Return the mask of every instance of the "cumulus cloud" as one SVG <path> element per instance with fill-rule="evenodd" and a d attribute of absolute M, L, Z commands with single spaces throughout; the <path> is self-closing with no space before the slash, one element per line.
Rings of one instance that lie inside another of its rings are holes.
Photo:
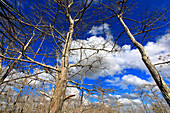
<path fill-rule="evenodd" d="M 109 94 L 109 97 L 113 98 L 113 99 L 118 101 L 118 102 L 123 104 L 124 105 L 133 105 L 131 104 L 137 105 L 141 105 L 142 103 L 138 96 L 136 94 L 132 94 L 131 92 L 131 94 L 125 93 L 126 94 L 119 95 L 115 95 Z"/>
<path fill-rule="evenodd" d="M 136 76 L 132 75 L 125 75 L 122 77 L 121 86 L 123 88 L 125 88 L 129 85 L 139 86 L 138 87 L 143 85 L 146 84 L 151 84 L 151 82 L 144 80 L 143 80 L 140 78 Z"/>
<path fill-rule="evenodd" d="M 115 78 L 111 80 L 109 79 L 107 79 L 104 81 L 110 84 L 115 86 L 119 86 L 124 89 L 127 89 L 129 85 L 130 86 L 131 85 L 136 87 L 140 87 L 146 85 L 153 85 L 156 83 L 153 81 L 154 80 L 150 78 L 149 80 L 145 80 L 140 78 L 137 76 L 129 74 L 130 75 L 124 75 L 122 78 L 118 77 Z"/>
<path fill-rule="evenodd" d="M 50 83 L 47 82 L 50 81 L 52 83 L 56 83 L 53 81 L 55 81 L 54 77 L 51 75 L 52 73 L 51 74 L 47 73 L 42 70 L 35 68 L 33 74 L 33 75 L 37 75 L 32 77 L 31 77 L 27 80 L 32 81 L 29 83 L 37 85 L 42 85 L 40 84 L 44 83 L 44 88 L 45 86 L 48 87 Z M 55 75 L 55 71 L 53 74 Z"/>
<path fill-rule="evenodd" d="M 77 88 L 72 87 L 68 87 L 66 90 L 66 94 L 67 96 L 74 95 L 76 96 L 72 97 L 71 98 L 75 99 L 79 98 L 80 92 Z"/>
<path fill-rule="evenodd" d="M 110 97 L 117 99 L 121 98 L 121 95 L 115 95 L 109 94 L 109 98 Z"/>
<path fill-rule="evenodd" d="M 111 61 L 114 62 L 113 55 L 113 54 L 108 53 L 108 51 L 112 51 L 113 49 L 113 42 L 106 40 L 102 37 L 93 36 L 85 40 L 76 40 L 72 42 L 71 48 L 75 50 L 71 52 L 71 56 L 69 60 L 72 63 L 84 65 L 81 68 L 77 67 L 71 68 L 72 71 L 76 73 L 76 71 L 77 71 L 81 70 L 81 74 L 86 73 L 86 76 L 90 78 L 97 78 L 99 75 L 104 76 L 105 72 L 107 72 L 109 69 L 109 73 L 113 75 L 118 69 L 119 71 L 119 67 L 116 63 L 115 65 L 111 64 Z M 117 45 L 114 49 L 119 49 L 119 47 Z M 114 68 L 112 70 L 116 70 L 115 71 L 111 71 L 110 68 Z M 80 49 L 75 49 L 75 48 L 79 48 Z M 113 67 L 117 67 L 115 68 Z"/>
<path fill-rule="evenodd" d="M 19 70 L 13 69 L 4 81 L 4 83 L 0 89 L 0 90 L 7 91 L 12 90 L 16 92 L 17 95 L 17 89 L 20 89 L 24 82 L 25 86 L 30 86 L 31 85 L 36 87 L 39 91 L 36 93 L 40 93 L 42 90 L 47 91 L 47 94 L 51 96 L 52 95 L 52 91 L 50 89 L 52 81 L 54 83 L 55 80 L 54 77 L 47 73 L 42 70 L 41 70 L 37 68 L 35 68 L 32 72 L 32 73 L 27 74 L 23 72 L 22 72 Z M 41 86 L 43 85 L 43 87 L 39 87 Z M 27 88 L 29 87 L 25 87 Z M 2 88 L 6 88 L 4 89 Z"/>
<path fill-rule="evenodd" d="M 66 92 L 66 96 L 74 95 L 76 95 L 70 98 L 72 99 L 79 100 L 80 98 L 80 92 L 77 88 L 71 87 L 67 87 Z M 83 101 L 82 99 L 83 105 L 87 105 L 89 102 L 89 100 L 83 96 Z M 86 94 L 86 93 L 85 92 L 85 94 Z M 74 102 L 74 101 L 73 100 L 73 102 Z"/>
<path fill-rule="evenodd" d="M 118 100 L 119 102 L 125 105 L 133 105 L 131 104 L 135 105 L 138 104 L 139 105 L 143 103 L 138 99 L 132 99 L 134 100 L 126 98 L 122 98 Z"/>
<path fill-rule="evenodd" d="M 163 36 L 158 40 L 157 41 L 156 43 L 150 42 L 145 46 L 146 49 L 150 57 L 152 62 L 154 63 L 152 64 L 156 64 L 162 62 L 170 61 L 170 34 L 167 34 Z M 170 64 L 166 64 L 162 65 L 157 65 L 156 67 L 160 72 L 163 77 L 169 77 L 170 73 Z"/>
<path fill-rule="evenodd" d="M 99 26 L 93 26 L 92 28 L 88 33 L 96 36 L 97 35 L 106 34 L 106 38 L 107 37 L 111 36 L 111 32 L 109 26 L 109 24 L 105 23 Z"/>
<path fill-rule="evenodd" d="M 116 58 L 119 62 L 117 63 L 122 66 L 124 69 L 129 68 L 144 70 L 145 72 L 149 73 L 147 69 L 143 63 L 141 59 L 141 56 L 138 50 L 136 49 L 131 49 L 131 46 L 129 45 L 124 45 L 123 47 L 123 51 L 119 54 L 121 55 L 116 56 Z M 154 43 L 155 42 L 148 42 L 144 47 L 146 50 L 153 64 L 159 63 L 160 62 L 164 62 L 157 59 L 161 56 L 168 56 L 170 53 L 170 34 L 167 34 L 163 36 Z M 165 72 L 169 72 L 170 71 L 166 71 L 170 69 L 170 66 L 166 65 L 165 65 L 162 67 L 157 66 L 158 70 L 161 70 Z M 168 57 L 165 59 L 164 60 L 168 61 L 169 59 Z"/>
<path fill-rule="evenodd" d="M 132 94 L 125 93 L 120 96 L 123 98 L 134 99 L 138 99 L 138 96 L 136 94 L 130 93 Z"/>
<path fill-rule="evenodd" d="M 139 49 L 133 49 L 132 50 L 131 45 L 125 45 L 120 49 L 123 51 L 114 53 L 108 53 L 105 51 L 100 51 L 97 53 L 95 53 L 96 51 L 85 49 L 81 51 L 79 50 L 73 53 L 70 62 L 74 63 L 78 62 L 80 60 L 80 56 L 88 57 L 89 59 L 84 60 L 84 63 L 91 63 L 98 58 L 102 58 L 102 62 L 96 62 L 93 64 L 99 68 L 94 71 L 95 72 L 90 71 L 85 75 L 90 78 L 96 78 L 100 76 L 105 76 L 107 72 L 107 75 L 114 75 L 121 72 L 126 69 L 136 69 L 141 70 L 149 74 L 148 70 L 144 64 L 141 59 L 141 56 L 138 50 Z M 149 42 L 144 46 L 149 55 L 150 58 L 153 63 L 163 62 L 157 59 L 161 56 L 168 56 L 170 53 L 170 34 L 165 34 L 167 35 L 163 36 L 155 42 Z M 72 47 L 82 47 L 99 49 L 104 48 L 107 50 L 113 50 L 113 42 L 109 41 L 106 39 L 100 36 L 93 36 L 85 40 L 74 40 L 72 43 Z M 88 32 L 94 35 L 101 34 L 103 29 L 108 30 L 110 33 L 109 25 L 105 23 L 105 24 L 102 25 L 98 27 L 94 27 Z M 170 75 L 169 71 L 170 67 L 169 65 L 164 65 L 163 67 L 157 66 L 157 70 L 162 70 L 164 76 L 165 75 Z M 89 56 L 93 54 L 96 54 L 92 56 L 94 57 L 89 57 Z M 121 48 L 117 45 L 116 46 L 116 50 L 117 48 Z M 169 56 L 168 59 L 163 59 L 165 60 L 169 60 Z M 104 67 L 108 67 L 105 70 Z M 84 69 L 88 71 L 88 68 Z M 80 54 L 80 52 L 82 53 L 84 54 Z"/>

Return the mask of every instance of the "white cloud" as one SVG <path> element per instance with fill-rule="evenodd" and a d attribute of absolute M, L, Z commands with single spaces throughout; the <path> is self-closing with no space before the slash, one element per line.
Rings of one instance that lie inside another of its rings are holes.
<path fill-rule="evenodd" d="M 151 56 L 150 58 L 153 63 L 154 64 L 166 61 L 170 61 L 170 55 L 169 57 L 170 53 L 170 34 L 167 34 L 163 36 L 155 43 L 151 42 L 149 42 L 145 47 L 149 55 L 150 56 Z M 159 65 L 155 67 L 162 72 L 160 72 L 163 77 L 169 77 L 170 75 L 170 64 L 166 64 L 161 66 Z M 158 60 L 158 59 L 161 55 L 161 60 Z"/>
<path fill-rule="evenodd" d="M 124 93 L 126 94 L 119 95 L 115 95 L 109 94 L 109 96 L 115 100 L 116 100 L 121 103 L 125 105 L 132 105 L 130 104 L 138 105 L 142 104 L 142 103 L 138 96 L 134 94 L 130 93 L 132 94 Z"/>
<path fill-rule="evenodd" d="M 51 74 L 45 72 L 46 71 L 40 70 L 42 69 L 35 68 L 33 71 L 32 75 L 36 75 L 28 78 L 27 77 L 27 82 L 31 85 L 41 86 L 43 82 L 43 87 L 46 88 L 47 88 L 52 84 L 50 83 L 55 83 L 55 81 L 54 77 L 50 74 L 56 75 L 55 74 L 55 72 L 51 72 Z"/>
<path fill-rule="evenodd" d="M 107 52 L 105 51 L 111 51 L 113 47 L 113 42 L 106 40 L 102 37 L 93 36 L 85 40 L 76 40 L 72 42 L 72 48 L 86 48 L 86 49 L 76 50 L 72 51 L 71 56 L 69 60 L 70 62 L 74 63 L 78 63 L 82 65 L 87 65 L 82 68 L 73 68 L 71 69 L 73 72 L 78 70 L 81 69 L 81 74 L 86 73 L 86 76 L 90 78 L 95 78 L 99 76 L 99 75 L 104 76 L 105 72 L 108 72 L 113 75 L 118 69 L 119 71 L 119 67 L 117 64 L 113 65 L 111 61 L 115 62 L 114 61 L 113 56 L 114 55 Z M 104 49 L 100 51 L 98 51 L 93 49 Z M 111 71 L 110 68 L 112 68 L 116 71 Z M 120 47 L 116 46 L 117 49 Z M 93 48 L 91 49 L 87 49 L 88 48 Z M 81 62 L 78 61 L 82 60 L 81 61 Z M 92 67 L 89 66 L 92 65 Z"/>
<path fill-rule="evenodd" d="M 100 98 L 99 97 L 98 95 L 90 95 L 90 97 L 98 99 L 96 98 Z"/>
<path fill-rule="evenodd" d="M 146 85 L 154 85 L 155 83 L 153 79 L 149 78 L 149 80 L 145 80 L 140 78 L 137 76 L 129 74 L 130 75 L 124 75 L 122 78 L 118 77 L 111 79 L 107 79 L 104 81 L 114 86 L 119 86 L 124 89 L 127 89 L 129 85 L 136 86 L 136 87 L 140 87 Z M 125 93 L 124 96 L 127 96 Z"/>
<path fill-rule="evenodd" d="M 112 79 L 107 79 L 104 81 L 114 85 L 118 85 L 120 81 L 120 77 L 115 77 Z"/>
<path fill-rule="evenodd" d="M 78 88 L 71 87 L 67 87 L 66 92 L 66 96 L 74 95 L 76 95 L 70 98 L 73 99 L 79 100 L 80 98 L 80 90 L 76 89 Z M 83 105 L 87 105 L 89 103 L 88 99 L 86 99 L 83 95 Z M 86 94 L 86 93 L 85 92 L 85 94 Z M 74 102 L 74 101 L 73 100 L 73 102 Z"/>
<path fill-rule="evenodd" d="M 141 86 L 145 84 L 151 84 L 151 83 L 145 80 L 143 80 L 136 76 L 132 75 L 125 75 L 122 77 L 121 86 L 122 88 L 126 88 L 128 85 Z"/>
<path fill-rule="evenodd" d="M 137 95 L 133 93 L 129 94 L 127 93 L 125 93 L 120 96 L 123 98 L 134 99 L 138 99 L 138 96 Z"/>
<path fill-rule="evenodd" d="M 110 35 L 110 31 L 109 24 L 106 23 L 102 24 L 102 25 L 98 27 L 99 26 L 93 26 L 92 29 L 87 33 L 89 33 L 93 35 L 98 35 L 106 33 L 108 34 L 109 33 Z"/>
<path fill-rule="evenodd" d="M 109 98 L 110 97 L 118 99 L 121 98 L 121 95 L 115 95 L 109 94 Z"/>
<path fill-rule="evenodd" d="M 84 63 L 90 63 L 94 62 L 95 59 L 96 61 L 96 57 L 101 58 L 103 58 L 102 62 L 96 62 L 95 61 L 94 66 L 100 67 L 98 69 L 96 68 L 93 73 L 91 70 L 86 73 L 87 77 L 92 78 L 96 78 L 99 76 L 109 75 L 113 75 L 117 73 L 121 73 L 124 69 L 136 69 L 141 70 L 149 74 L 148 70 L 142 61 L 141 56 L 138 50 L 139 49 L 131 49 L 131 45 L 124 45 L 121 52 L 113 53 L 108 53 L 105 51 L 100 51 L 96 54 L 89 58 L 89 60 L 84 60 Z M 149 42 L 144 46 L 149 55 L 150 58 L 153 63 L 154 64 L 163 61 L 158 60 L 159 56 L 165 56 L 169 54 L 170 54 L 170 34 L 165 34 L 167 35 L 163 36 L 154 43 L 155 42 Z M 102 37 L 93 36 L 85 40 L 74 40 L 72 44 L 72 47 L 90 47 L 98 49 L 104 48 L 108 50 L 111 50 L 113 46 L 113 42 L 107 40 Z M 109 31 L 109 25 L 105 24 L 98 27 L 94 27 L 88 32 L 94 34 L 92 35 L 101 34 L 103 28 Z M 79 62 L 80 58 L 80 50 L 76 50 L 78 51 L 74 52 L 70 61 L 73 63 Z M 170 66 L 166 65 L 162 67 L 157 66 L 157 70 L 162 70 L 164 75 L 170 75 Z M 96 51 L 86 49 L 81 51 L 83 53 L 82 56 L 83 58 L 88 57 L 96 52 Z M 89 70 L 88 68 L 84 68 L 84 70 Z M 116 48 L 120 48 L 120 47 L 116 45 Z M 107 45 L 108 46 L 103 46 L 103 45 Z M 106 69 L 102 68 L 106 67 Z M 169 57 L 168 59 L 165 60 L 169 60 Z"/>
<path fill-rule="evenodd" d="M 66 92 L 67 97 L 68 96 L 72 95 L 76 95 L 70 98 L 74 99 L 79 98 L 80 92 L 77 88 L 71 87 L 67 87 Z"/>
<path fill-rule="evenodd" d="M 126 98 L 122 98 L 118 100 L 119 102 L 125 105 L 133 105 L 131 104 L 135 105 L 138 104 L 139 105 L 143 103 L 138 99 L 132 99 L 134 100 Z"/>

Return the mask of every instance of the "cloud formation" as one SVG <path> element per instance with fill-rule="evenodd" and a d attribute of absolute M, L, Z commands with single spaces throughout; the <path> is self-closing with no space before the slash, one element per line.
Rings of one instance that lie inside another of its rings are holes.
<path fill-rule="evenodd" d="M 141 105 L 142 103 L 138 96 L 136 94 L 132 94 L 131 92 L 131 94 L 125 93 L 121 95 L 115 95 L 109 94 L 109 97 L 113 98 L 113 100 L 116 100 L 121 103 L 125 105 L 132 105 L 130 104 L 137 105 Z"/>
<path fill-rule="evenodd" d="M 88 57 L 89 59 L 84 60 L 83 64 L 91 63 L 95 61 L 98 58 L 103 59 L 99 62 L 96 62 L 92 64 L 97 67 L 99 68 L 97 70 L 97 68 L 93 71 L 95 72 L 90 71 L 86 73 L 86 76 L 90 78 L 96 78 L 100 76 L 110 75 L 112 76 L 116 74 L 121 72 L 126 69 L 137 69 L 146 72 L 146 74 L 149 74 L 148 70 L 145 66 L 141 59 L 141 56 L 138 50 L 139 49 L 133 49 L 132 50 L 131 45 L 124 45 L 121 49 L 122 51 L 114 53 L 109 53 L 105 51 L 100 51 L 96 52 L 95 50 L 91 49 L 82 49 L 82 51 L 78 50 L 74 51 L 72 57 L 71 55 L 70 61 L 73 63 L 77 63 L 80 59 L 80 55 L 83 58 Z M 94 35 L 86 40 L 74 40 L 72 43 L 72 48 L 76 47 L 100 49 L 113 50 L 114 43 L 106 38 L 106 39 L 100 36 L 96 36 L 98 33 L 98 35 L 102 34 L 103 30 L 103 29 L 109 32 L 110 33 L 109 25 L 105 23 L 98 27 L 94 27 L 88 32 Z M 150 58 L 153 63 L 153 64 L 158 63 L 163 61 L 157 59 L 161 56 L 164 57 L 170 55 L 170 34 L 166 34 L 159 39 L 155 42 L 149 42 L 144 46 L 149 55 Z M 168 75 L 170 75 L 170 71 L 169 73 L 170 66 L 166 65 L 162 66 L 164 67 L 157 66 L 157 69 L 162 71 Z M 116 49 L 120 49 L 119 45 L 115 45 Z M 165 60 L 169 60 L 169 56 L 168 58 L 164 59 Z M 83 68 L 88 71 L 88 68 Z"/>
<path fill-rule="evenodd" d="M 147 80 L 142 79 L 137 76 L 129 74 L 130 75 L 125 75 L 121 78 L 122 77 L 117 77 L 111 80 L 110 79 L 106 79 L 105 82 L 110 84 L 114 86 L 119 86 L 123 89 L 128 89 L 128 86 L 132 85 L 133 86 L 138 87 L 142 87 L 144 85 L 148 85 L 146 84 L 150 85 L 148 84 L 153 85 L 156 83 L 152 80 L 153 79 Z"/>
<path fill-rule="evenodd" d="M 101 34 L 108 33 L 106 34 L 110 33 L 110 31 L 109 24 L 105 23 L 103 25 L 102 23 L 99 27 L 97 26 L 93 26 L 92 29 L 87 33 L 97 36 L 95 35 L 99 35 Z"/>
<path fill-rule="evenodd" d="M 143 85 L 146 84 L 151 84 L 151 82 L 144 80 L 143 80 L 140 78 L 136 76 L 132 75 L 125 75 L 122 77 L 121 86 L 123 88 L 125 88 L 129 85 L 139 86 L 138 87 Z"/>

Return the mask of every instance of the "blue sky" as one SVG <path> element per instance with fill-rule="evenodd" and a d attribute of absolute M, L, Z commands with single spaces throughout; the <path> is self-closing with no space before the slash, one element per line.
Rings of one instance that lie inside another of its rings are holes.
<path fill-rule="evenodd" d="M 120 47 L 122 51 L 117 53 L 111 54 L 106 55 L 108 56 L 104 56 L 104 52 L 100 54 L 100 51 L 99 54 L 104 57 L 105 57 L 105 61 L 104 65 L 108 68 L 105 70 L 96 70 L 94 74 L 91 72 L 87 73 L 87 77 L 84 82 L 85 83 L 95 84 L 96 80 L 95 79 L 103 81 L 103 88 L 112 87 L 116 88 L 114 89 L 116 90 L 120 90 L 109 94 L 113 95 L 121 95 L 126 94 L 130 95 L 132 94 L 131 89 L 137 88 L 138 87 L 142 87 L 142 85 L 146 84 L 150 84 L 155 85 L 155 83 L 141 59 L 140 54 L 137 49 L 132 46 L 129 40 L 125 41 L 127 42 L 123 42 Z M 161 56 L 167 58 L 164 60 L 168 61 L 170 58 L 168 55 L 170 54 L 170 34 L 167 33 L 168 29 L 169 31 L 169 26 L 167 26 L 163 28 L 163 29 L 155 31 L 154 34 L 157 34 L 161 33 L 161 36 L 157 37 L 156 36 L 151 39 L 144 42 L 143 44 L 145 47 L 148 53 L 153 64 L 158 63 L 164 61 L 157 59 Z M 121 31 L 122 29 L 119 25 L 115 25 L 110 20 L 107 24 L 107 22 L 102 25 L 96 24 L 98 25 L 93 26 L 86 36 L 88 36 L 87 39 L 81 40 L 81 41 L 85 43 L 84 45 L 87 43 L 99 44 L 100 46 L 99 42 L 104 43 L 108 39 L 105 37 L 112 37 L 114 32 Z M 132 15 L 129 17 L 135 19 L 141 19 L 138 17 L 146 11 L 147 7 L 149 12 L 158 8 L 162 9 L 166 7 L 170 4 L 170 1 L 164 0 L 139 0 L 136 4 L 136 8 Z M 166 78 L 170 75 L 170 66 L 168 65 L 163 65 L 162 67 L 158 66 L 155 67 L 158 69 L 165 80 L 168 85 L 170 81 Z M 127 100 L 122 95 L 122 98 L 120 98 L 120 101 L 124 102 L 129 100 Z M 102 34 L 102 31 L 103 25 L 105 30 L 109 34 Z M 169 17 L 169 13 L 168 12 L 166 16 L 167 18 L 167 22 L 169 22 L 170 21 Z M 76 58 L 74 55 L 71 61 L 76 62 L 74 58 Z M 140 103 L 140 100 L 134 100 L 139 103 Z M 124 21 L 129 25 L 128 21 Z M 109 48 L 109 44 L 108 46 L 107 50 Z M 124 38 L 126 37 L 128 36 L 124 36 Z M 119 48 L 119 44 L 117 47 Z"/>
<path fill-rule="evenodd" d="M 141 87 L 145 84 L 150 84 L 155 85 L 155 83 L 141 59 L 140 54 L 137 49 L 133 49 L 132 50 L 131 45 L 126 44 L 119 48 L 123 49 L 119 52 L 107 54 L 103 51 L 99 52 L 96 56 L 100 57 L 104 57 L 102 66 L 98 63 L 97 62 L 94 66 L 100 65 L 100 69 L 96 69 L 94 73 L 90 71 L 86 75 L 88 78 L 85 79 L 84 83 L 94 84 L 99 80 L 103 81 L 102 85 L 104 89 L 105 88 L 111 87 L 118 91 L 112 93 L 112 92 L 109 94 L 113 95 L 132 94 L 131 89 L 138 88 L 136 87 Z M 170 54 L 170 34 L 166 34 L 160 38 L 155 42 L 151 42 L 151 41 L 147 42 L 144 46 L 148 53 L 153 64 L 161 62 L 163 62 L 164 61 L 160 60 L 157 59 L 161 56 L 166 56 L 166 60 L 169 60 L 168 54 Z M 108 41 L 100 35 L 102 32 L 101 26 L 95 26 L 88 32 L 93 34 L 93 36 L 88 38 L 86 39 L 88 40 L 79 40 L 79 42 L 81 42 L 80 46 L 87 47 L 91 44 L 96 44 L 99 49 L 101 47 L 98 45 L 102 45 Z M 165 79 L 166 77 L 165 81 L 169 84 L 169 80 L 167 78 L 170 73 L 169 70 L 170 70 L 170 66 L 168 65 L 163 65 L 163 67 L 157 66 L 157 69 L 162 71 L 161 74 Z M 75 62 L 79 60 L 79 53 L 78 51 L 74 53 L 74 55 L 70 59 L 70 61 Z M 109 25 L 105 22 L 104 27 L 108 32 L 110 31 Z M 72 45 L 77 47 L 78 45 L 75 40 L 74 42 L 73 40 Z M 87 50 L 86 53 L 90 56 L 93 52 Z M 109 50 L 112 46 L 108 44 L 105 48 Z M 113 36 L 109 33 L 108 33 L 109 36 L 105 36 L 108 37 Z M 106 67 L 106 69 L 102 69 L 102 67 Z M 140 100 L 136 101 L 140 103 Z M 92 59 L 94 59 L 95 60 L 96 59 L 92 57 Z M 119 99 L 122 100 L 122 98 Z"/>
<path fill-rule="evenodd" d="M 120 39 L 118 44 L 115 46 L 117 50 L 121 50 L 122 51 L 112 53 L 108 53 L 105 51 L 100 51 L 96 54 L 90 57 L 90 59 L 86 60 L 82 64 L 87 65 L 85 64 L 91 63 L 98 58 L 102 58 L 101 62 L 95 62 L 93 65 L 97 67 L 92 70 L 88 70 L 88 68 L 84 67 L 80 75 L 84 75 L 88 78 L 85 78 L 84 83 L 95 84 L 98 80 L 102 81 L 103 88 L 112 88 L 119 91 L 111 92 L 109 96 L 116 96 L 120 97 L 120 101 L 127 103 L 126 102 L 128 101 L 125 95 L 130 95 L 135 97 L 130 90 L 131 89 L 136 87 L 140 87 L 145 84 L 155 84 L 153 80 L 145 66 L 140 58 L 140 54 L 136 48 L 131 44 L 126 35 L 123 35 L 122 39 Z M 114 44 L 114 43 L 111 39 L 117 36 L 123 29 L 118 22 L 113 19 L 103 23 L 99 23 L 92 25 L 83 35 L 86 37 L 79 37 L 79 39 L 73 39 L 71 48 L 78 47 L 94 47 L 99 49 L 101 48 L 107 50 L 111 50 Z M 170 54 L 170 34 L 166 33 L 169 29 L 167 26 L 159 30 L 152 33 L 157 34 L 161 33 L 162 36 L 158 37 L 154 37 L 150 40 L 148 40 L 143 43 L 148 53 L 153 64 L 163 61 L 157 59 L 161 56 L 166 57 L 165 60 L 169 60 L 170 58 L 167 54 Z M 130 1 L 129 4 L 135 4 L 135 9 L 131 11 L 133 12 L 129 17 L 134 19 L 138 19 L 140 20 L 139 16 L 145 12 L 147 7 L 149 11 L 159 8 L 161 9 L 166 7 L 170 4 L 170 0 L 138 0 L 136 4 L 135 1 Z M 77 63 L 81 56 L 85 58 L 97 51 L 91 50 L 86 50 L 80 55 L 80 51 L 73 51 L 69 59 L 70 63 Z M 163 67 L 157 66 L 157 69 L 162 71 L 161 74 L 165 79 L 166 77 L 166 82 L 169 84 L 168 78 L 170 74 L 169 69 L 170 71 L 170 65 L 164 65 Z M 49 74 L 43 73 L 37 76 L 41 78 L 47 80 L 52 80 L 53 78 Z M 68 88 L 72 94 L 78 94 L 79 90 L 75 89 Z M 69 70 L 76 72 L 81 68 L 72 68 Z M 41 85 L 41 83 L 37 81 L 32 81 L 32 84 Z M 26 9 L 28 9 L 23 6 L 29 4 L 26 0 L 21 6 Z M 168 11 L 167 15 L 167 21 L 165 22 L 170 22 L 169 13 Z M 132 23 L 126 20 L 125 21 L 129 27 Z M 140 100 L 138 98 L 135 98 L 136 103 L 140 103 Z M 34 69 L 33 71 L 34 73 L 42 71 Z M 15 76 L 26 76 L 22 73 L 21 73 Z M 103 28 L 108 33 L 103 35 Z M 40 56 L 35 60 L 41 61 Z M 47 41 L 46 46 L 51 47 Z M 86 86 L 84 87 L 91 88 L 90 86 Z M 51 89 L 51 85 L 47 87 Z M 94 97 L 92 101 L 96 100 Z M 34 3 L 39 2 L 38 0 Z M 30 13 L 29 11 L 25 13 Z M 126 39 L 128 40 L 121 40 Z M 106 45 L 104 46 L 101 45 Z"/>

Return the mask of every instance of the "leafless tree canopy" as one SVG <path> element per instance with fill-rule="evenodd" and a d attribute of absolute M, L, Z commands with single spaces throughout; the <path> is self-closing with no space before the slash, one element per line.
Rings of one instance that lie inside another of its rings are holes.
<path fill-rule="evenodd" d="M 40 0 L 34 1 L 30 0 L 1 0 L 0 3 L 0 78 L 1 93 L 0 98 L 1 101 L 0 112 L 47 112 L 51 113 L 72 112 L 104 112 L 133 112 L 128 109 L 132 107 L 134 111 L 149 112 L 161 112 L 168 111 L 167 105 L 157 90 L 153 90 L 155 86 L 145 86 L 137 88 L 134 92 L 142 101 L 142 105 L 137 107 L 136 108 L 132 101 L 131 105 L 124 105 L 118 102 L 117 98 L 109 96 L 109 92 L 115 92 L 114 88 L 107 88 L 103 86 L 102 81 L 95 83 L 98 85 L 84 83 L 85 78 L 96 74 L 107 71 L 107 65 L 104 58 L 110 53 L 114 54 L 115 53 L 121 51 L 121 49 L 117 44 L 123 40 L 126 41 L 127 35 L 132 44 L 141 52 L 142 59 L 163 95 L 169 106 L 170 104 L 170 90 L 157 70 L 150 60 L 146 50 L 145 49 L 142 44 L 145 41 L 152 38 L 154 31 L 167 25 L 169 23 L 161 24 L 166 21 L 165 16 L 167 9 L 152 13 L 148 11 L 147 13 L 142 16 L 140 20 L 134 19 L 129 16 L 135 5 L 131 4 L 129 5 L 127 0 L 118 1 L 114 0 L 112 4 L 104 3 L 107 1 L 93 0 Z M 102 31 L 105 36 L 105 41 L 101 42 L 96 42 L 86 43 L 87 33 L 94 24 L 102 24 Z M 105 28 L 105 22 L 113 23 L 115 22 L 120 24 L 123 28 L 122 32 L 117 32 L 115 36 L 111 36 Z M 97 103 L 84 102 L 85 98 L 90 99 L 95 94 L 100 95 Z M 78 97 L 74 94 L 69 94 L 69 89 L 78 91 Z M 145 92 L 142 92 L 142 89 L 145 89 L 152 94 L 150 95 Z M 124 21 L 130 21 L 131 26 L 126 25 Z M 170 63 L 168 61 L 162 63 Z M 147 106 L 148 102 L 151 106 Z"/>

